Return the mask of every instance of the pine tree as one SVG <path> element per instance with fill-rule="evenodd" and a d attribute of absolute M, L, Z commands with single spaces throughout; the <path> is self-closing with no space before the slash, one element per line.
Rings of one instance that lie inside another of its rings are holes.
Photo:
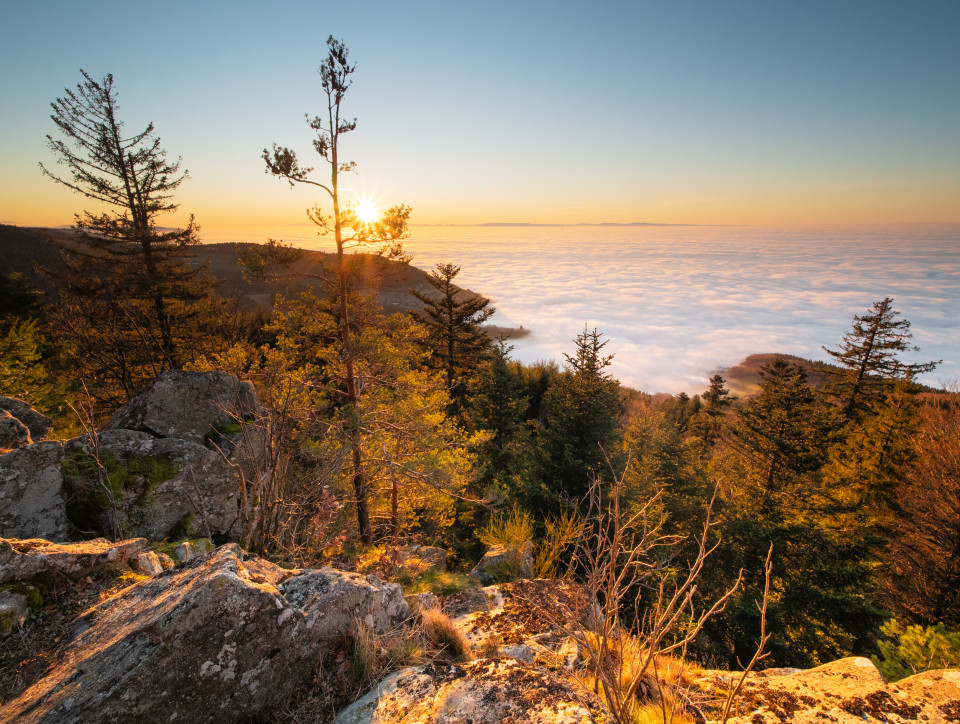
<path fill-rule="evenodd" d="M 403 205 L 395 206 L 376 219 L 365 219 L 358 213 L 356 205 L 341 198 L 340 176 L 354 170 L 356 164 L 340 159 L 341 138 L 356 129 L 356 120 L 343 117 L 343 102 L 351 85 L 356 66 L 349 63 L 348 50 L 342 42 L 330 36 L 327 41 L 327 55 L 318 71 L 327 107 L 324 114 L 308 119 L 308 125 L 316 133 L 312 146 L 328 168 L 329 177 L 319 181 L 312 177 L 313 168 L 301 166 L 294 150 L 274 144 L 272 150 L 264 149 L 262 155 L 268 173 L 288 182 L 290 186 L 307 185 L 321 190 L 332 207 L 329 214 L 318 204 L 307 211 L 308 218 L 318 227 L 321 235 L 332 235 L 336 246 L 334 260 L 317 275 L 306 273 L 294 266 L 301 253 L 280 242 L 271 239 L 266 246 L 243 255 L 242 262 L 250 274 L 267 277 L 277 265 L 288 273 L 313 277 L 325 285 L 341 369 L 329 382 L 336 388 L 343 431 L 350 454 L 358 532 L 363 544 L 372 543 L 373 531 L 370 513 L 371 481 L 368 476 L 361 405 L 368 388 L 377 385 L 376 378 L 363 378 L 359 369 L 364 343 L 364 332 L 382 316 L 374 300 L 360 290 L 360 275 L 365 265 L 358 262 L 359 255 L 346 252 L 360 248 L 374 252 L 375 256 L 407 261 L 400 240 L 405 237 L 410 208 Z"/>
<path fill-rule="evenodd" d="M 181 161 L 169 162 L 151 123 L 142 131 L 127 135 L 118 114 L 117 95 L 111 74 L 98 81 L 81 69 L 84 81 L 51 104 L 54 120 L 61 137 L 47 136 L 47 146 L 68 173 L 59 176 L 41 164 L 44 175 L 97 203 L 105 210 L 75 215 L 75 244 L 60 246 L 67 268 L 59 277 L 63 316 L 60 327 L 74 339 L 79 359 L 91 362 L 93 374 L 112 379 L 128 398 L 146 378 L 162 370 L 181 368 L 187 347 L 182 328 L 191 315 L 191 304 L 209 295 L 209 285 L 199 279 L 200 268 L 189 265 L 190 248 L 199 242 L 192 215 L 186 228 L 169 231 L 158 228 L 157 218 L 178 208 L 172 196 L 188 174 L 180 169 Z"/>
<path fill-rule="evenodd" d="M 439 264 L 427 276 L 427 281 L 440 295 L 425 294 L 416 290 L 411 292 L 423 305 L 423 310 L 417 315 L 430 331 L 429 340 L 435 360 L 444 371 L 448 388 L 457 405 L 462 407 L 467 391 L 467 378 L 475 372 L 491 343 L 481 326 L 494 312 L 488 299 L 478 296 L 467 297 L 453 281 L 460 271 L 460 267 L 453 264 Z"/>
<path fill-rule="evenodd" d="M 546 392 L 543 399 L 545 421 L 540 432 L 537 457 L 538 464 L 531 492 L 535 502 L 546 512 L 560 513 L 564 502 L 579 503 L 586 493 L 595 475 L 608 476 L 607 456 L 613 458 L 619 447 L 620 431 L 619 420 L 623 410 L 619 382 L 606 371 L 614 356 L 601 354 L 607 343 L 596 330 L 585 330 L 575 338 L 576 350 L 574 355 L 566 355 L 567 369 Z"/>
<path fill-rule="evenodd" d="M 831 428 L 826 409 L 820 404 L 814 392 L 807 383 L 804 371 L 781 357 L 760 368 L 760 392 L 737 408 L 737 425 L 733 437 L 735 447 L 750 460 L 756 483 L 764 498 L 781 494 L 808 473 L 819 470 L 825 459 Z"/>
<path fill-rule="evenodd" d="M 516 494 L 517 481 L 523 467 L 524 447 L 529 437 L 528 427 L 524 418 L 529 402 L 523 391 L 520 377 L 511 367 L 509 356 L 512 347 L 501 340 L 494 345 L 489 359 L 485 363 L 481 371 L 478 392 L 473 399 L 470 420 L 472 428 L 489 432 L 489 439 L 484 442 L 478 452 L 478 481 L 482 486 L 493 485 L 500 491 Z"/>
<path fill-rule="evenodd" d="M 910 321 L 898 318 L 900 313 L 893 308 L 893 299 L 887 297 L 877 303 L 864 315 L 855 315 L 852 330 L 845 334 L 839 349 L 822 348 L 842 367 L 837 373 L 830 370 L 832 377 L 828 390 L 835 396 L 848 420 L 857 418 L 867 409 L 869 402 L 880 400 L 891 381 L 899 379 L 910 379 L 934 369 L 940 361 L 909 364 L 898 359 L 901 353 L 920 350 L 911 343 Z"/>

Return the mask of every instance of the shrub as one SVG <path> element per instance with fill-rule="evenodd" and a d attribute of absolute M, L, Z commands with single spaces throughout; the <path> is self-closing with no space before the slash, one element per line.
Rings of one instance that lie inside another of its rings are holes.
<path fill-rule="evenodd" d="M 533 540 L 534 524 L 529 513 L 521 510 L 516 504 L 509 514 L 499 513 L 492 516 L 478 535 L 482 543 L 489 547 L 497 545 L 520 550 Z"/>
<path fill-rule="evenodd" d="M 575 512 L 563 511 L 559 517 L 549 516 L 545 521 L 545 533 L 542 541 L 537 547 L 534 562 L 534 577 L 539 578 L 555 578 L 560 577 L 560 557 L 568 547 L 577 541 L 581 532 L 582 522 Z"/>
<path fill-rule="evenodd" d="M 960 632 L 949 631 L 942 623 L 924 628 L 918 625 L 904 626 L 894 618 L 881 627 L 881 631 L 889 639 L 878 643 L 882 657 L 873 656 L 873 660 L 887 680 L 892 682 L 922 671 L 960 667 Z"/>

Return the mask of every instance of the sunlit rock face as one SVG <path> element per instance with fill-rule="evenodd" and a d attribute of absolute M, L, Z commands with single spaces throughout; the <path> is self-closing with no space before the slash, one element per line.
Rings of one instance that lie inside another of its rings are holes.
<path fill-rule="evenodd" d="M 96 570 L 108 567 L 121 568 L 145 551 L 147 547 L 147 540 L 140 538 L 112 542 L 102 538 L 70 544 L 59 544 L 41 539 L 0 539 L 0 584 L 29 580 L 49 574 L 75 579 Z"/>
<path fill-rule="evenodd" d="M 960 670 L 928 671 L 888 685 L 870 659 L 850 656 L 810 670 L 778 669 L 749 674 L 745 682 L 741 694 L 734 704 L 729 722 L 736 724 L 777 724 L 787 721 L 803 724 L 819 724 L 824 721 L 839 724 L 860 724 L 865 721 L 896 722 L 912 721 L 945 722 L 960 720 Z M 741 677 L 737 672 L 700 671 L 695 677 L 694 688 L 706 694 L 724 689 Z"/>
<path fill-rule="evenodd" d="M 24 425 L 29 431 L 30 442 L 38 442 L 45 439 L 52 425 L 52 419 L 34 410 L 32 406 L 25 402 L 15 398 L 0 396 L 0 411 L 5 411 Z"/>
<path fill-rule="evenodd" d="M 607 721 L 599 700 L 569 679 L 549 670 L 510 658 L 478 660 L 461 665 L 424 667 L 405 669 L 385 679 L 369 694 L 347 709 L 335 720 L 334 724 L 450 724 L 466 722 L 477 724 L 498 724 L 506 721 L 547 724 L 566 722 L 586 723 Z"/>
<path fill-rule="evenodd" d="M 376 578 L 328 570 L 289 571 L 245 553 L 230 543 L 211 554 L 133 586 L 89 610 L 75 623 L 73 636 L 46 677 L 0 710 L 0 721 L 74 723 L 143 721 L 218 722 L 248 721 L 275 708 L 305 682 L 315 662 L 333 642 L 359 620 L 381 635 L 407 617 L 408 611 L 399 585 L 382 583 Z"/>

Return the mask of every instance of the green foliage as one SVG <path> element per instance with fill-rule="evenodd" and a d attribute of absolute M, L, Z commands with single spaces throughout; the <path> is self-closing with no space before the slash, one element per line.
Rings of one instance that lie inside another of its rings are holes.
<path fill-rule="evenodd" d="M 898 318 L 900 313 L 892 307 L 894 299 L 887 297 L 877 303 L 864 315 L 855 315 L 852 330 L 844 335 L 842 344 L 835 350 L 823 348 L 838 364 L 840 368 L 828 368 L 832 378 L 828 387 L 839 403 L 846 419 L 859 418 L 866 410 L 869 402 L 881 399 L 890 381 L 912 379 L 917 375 L 931 371 L 940 363 L 934 362 L 908 364 L 899 359 L 900 353 L 918 351 L 918 347 L 911 344 L 910 321 Z"/>
<path fill-rule="evenodd" d="M 455 411 L 460 412 L 467 394 L 468 383 L 475 377 L 478 365 L 492 344 L 481 326 L 494 312 L 488 299 L 478 296 L 467 296 L 452 282 L 460 271 L 460 267 L 450 263 L 437 265 L 427 276 L 427 281 L 439 295 L 422 293 L 415 290 L 411 292 L 423 305 L 423 310 L 417 315 L 429 331 L 427 342 L 435 365 L 444 371 L 447 387 L 455 404 Z"/>
<path fill-rule="evenodd" d="M 119 516 L 111 516 L 115 524 L 120 525 L 120 530 L 115 531 L 104 528 L 103 514 L 115 511 L 125 492 L 135 491 L 136 496 L 130 507 L 131 514 L 135 516 L 138 510 L 149 504 L 156 485 L 175 476 L 180 471 L 169 455 L 126 455 L 118 457 L 114 452 L 103 452 L 96 456 L 82 450 L 77 450 L 63 458 L 61 472 L 70 495 L 67 501 L 67 517 L 75 528 L 83 533 L 95 532 L 110 535 L 125 533 Z"/>
<path fill-rule="evenodd" d="M 430 570 L 412 579 L 404 580 L 402 576 L 400 580 L 406 594 L 414 594 L 430 592 L 440 597 L 447 596 L 477 586 L 476 581 L 463 573 L 444 571 Z"/>
<path fill-rule="evenodd" d="M 925 627 L 914 625 L 905 626 L 896 619 L 890 619 L 880 628 L 886 639 L 879 642 L 880 656 L 871 657 L 889 683 L 923 671 L 960 667 L 960 632 L 950 631 L 942 624 Z"/>
<path fill-rule="evenodd" d="M 42 337 L 37 320 L 29 319 L 24 321 L 14 322 L 4 334 L 0 334 L 0 395 L 17 398 L 42 408 L 53 396 L 54 388 L 44 367 L 41 363 L 41 351 Z"/>
<path fill-rule="evenodd" d="M 575 339 L 576 351 L 573 356 L 567 355 L 568 368 L 543 395 L 545 421 L 540 430 L 536 457 L 537 461 L 527 492 L 532 507 L 557 514 L 569 503 L 580 504 L 594 476 L 608 477 L 607 455 L 615 455 L 620 437 L 619 418 L 623 411 L 619 383 L 604 371 L 611 363 L 612 356 L 603 356 L 601 352 L 606 343 L 598 332 L 586 330 Z"/>
<path fill-rule="evenodd" d="M 531 515 L 527 511 L 521 510 L 519 505 L 515 505 L 509 513 L 502 512 L 494 514 L 489 520 L 486 525 L 477 535 L 483 544 L 489 547 L 496 546 L 521 550 L 533 541 L 534 525 Z"/>
<path fill-rule="evenodd" d="M 534 577 L 547 579 L 560 577 L 562 558 L 567 551 L 576 543 L 584 527 L 580 518 L 574 511 L 565 510 L 558 516 L 548 516 L 544 522 L 544 534 L 536 549 L 533 566 Z"/>

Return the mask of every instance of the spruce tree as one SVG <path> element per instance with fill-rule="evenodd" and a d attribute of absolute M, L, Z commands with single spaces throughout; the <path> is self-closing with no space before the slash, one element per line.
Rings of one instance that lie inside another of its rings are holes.
<path fill-rule="evenodd" d="M 530 494 L 544 511 L 558 513 L 566 503 L 578 503 L 585 495 L 595 475 L 608 477 L 610 473 L 607 463 L 608 456 L 614 459 L 621 435 L 619 421 L 623 410 L 619 382 L 606 371 L 614 356 L 601 354 L 607 343 L 596 329 L 589 331 L 585 328 L 575 339 L 576 350 L 574 355 L 566 355 L 567 369 L 546 392 L 543 399 L 545 419 L 539 434 L 538 464 Z"/>
<path fill-rule="evenodd" d="M 128 135 L 118 115 L 117 94 L 111 74 L 98 81 L 81 69 L 84 81 L 51 104 L 59 137 L 47 135 L 47 146 L 68 173 L 58 175 L 40 163 L 44 175 L 97 203 L 98 210 L 75 215 L 75 244 L 60 246 L 68 270 L 58 276 L 62 312 L 61 329 L 74 338 L 78 358 L 90 364 L 88 372 L 110 379 L 129 398 L 147 378 L 163 370 L 181 368 L 188 345 L 184 342 L 183 327 L 192 314 L 191 305 L 209 294 L 209 286 L 199 279 L 200 268 L 189 265 L 190 248 L 199 242 L 192 215 L 185 229 L 160 230 L 157 218 L 178 208 L 172 196 L 188 174 L 181 170 L 181 160 L 169 161 L 151 122 L 144 130 Z"/>
<path fill-rule="evenodd" d="M 477 369 L 484 355 L 491 346 L 490 340 L 482 328 L 482 324 L 494 313 L 489 300 L 479 296 L 467 296 L 453 281 L 460 271 L 460 267 L 450 263 L 437 265 L 427 276 L 427 281 L 439 295 L 423 293 L 413 289 L 411 293 L 424 305 L 418 316 L 430 331 L 429 343 L 438 367 L 443 368 L 448 388 L 456 403 L 461 407 L 467 392 L 467 380 Z"/>
<path fill-rule="evenodd" d="M 904 352 L 919 351 L 918 347 L 911 344 L 910 321 L 898 318 L 900 313 L 893 308 L 893 299 L 888 297 L 875 303 L 865 315 L 854 315 L 853 328 L 844 335 L 842 343 L 838 349 L 823 348 L 842 369 L 836 371 L 830 370 L 832 377 L 828 389 L 836 398 L 847 420 L 858 418 L 867 409 L 870 402 L 881 400 L 891 381 L 899 379 L 910 379 L 934 369 L 940 361 L 908 364 L 900 360 L 899 355 Z"/>
<path fill-rule="evenodd" d="M 528 426 L 523 417 L 530 401 L 523 393 L 521 378 L 511 366 L 509 355 L 512 348 L 501 339 L 494 347 L 489 358 L 481 370 L 479 390 L 472 402 L 471 425 L 474 429 L 488 431 L 489 437 L 478 450 L 478 481 L 481 486 L 494 485 L 498 490 L 515 494 L 519 475 L 524 463 L 524 447 L 529 437 Z"/>

